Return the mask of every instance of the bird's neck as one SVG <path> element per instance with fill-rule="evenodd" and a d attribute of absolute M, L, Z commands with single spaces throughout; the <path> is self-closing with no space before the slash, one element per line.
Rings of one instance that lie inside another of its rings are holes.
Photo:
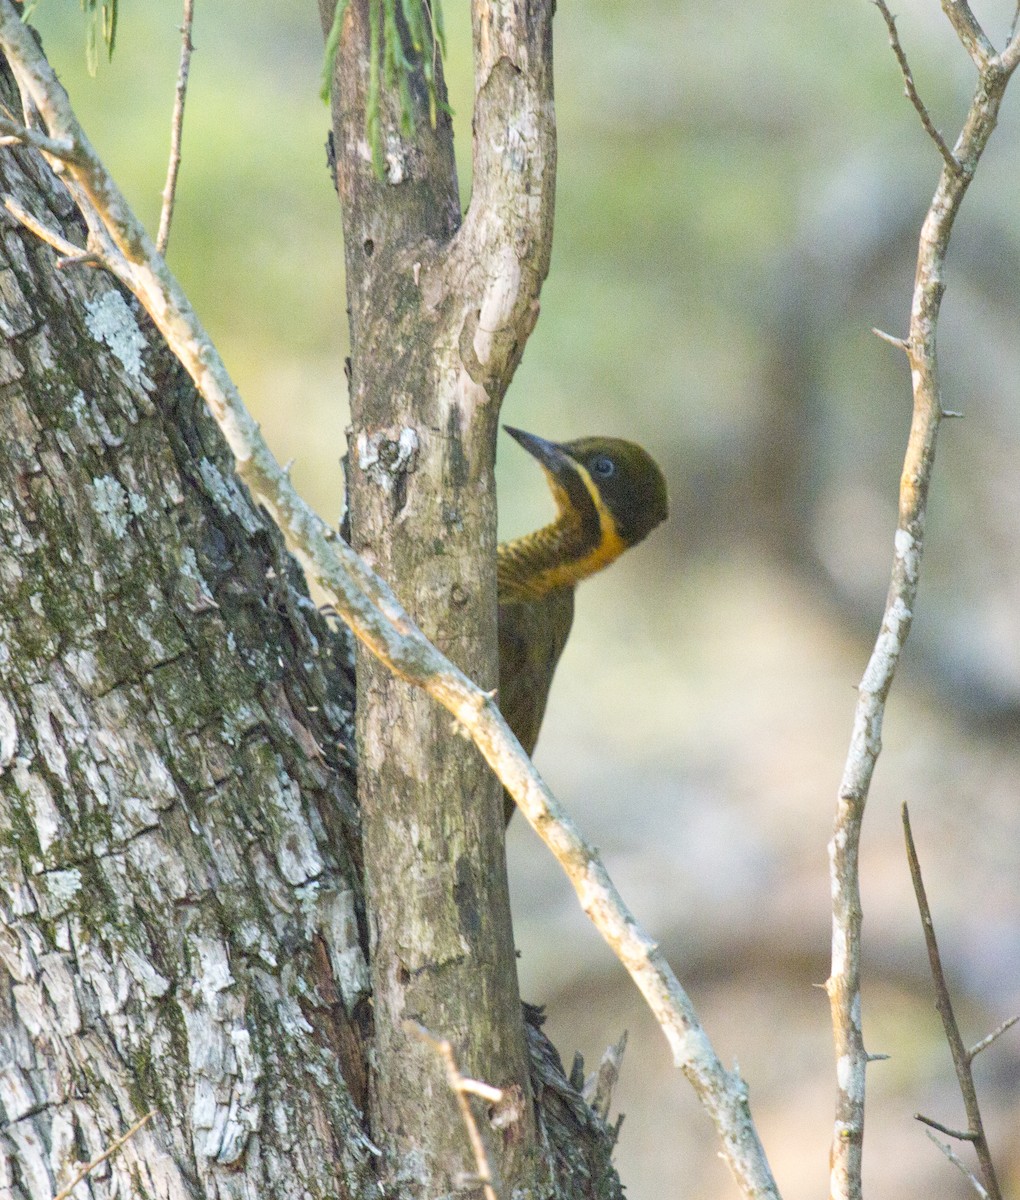
<path fill-rule="evenodd" d="M 498 588 L 501 599 L 539 599 L 558 588 L 571 587 L 614 561 L 626 547 L 607 513 L 594 528 L 571 511 L 561 512 L 553 522 L 529 534 L 499 545 L 497 553 Z"/>

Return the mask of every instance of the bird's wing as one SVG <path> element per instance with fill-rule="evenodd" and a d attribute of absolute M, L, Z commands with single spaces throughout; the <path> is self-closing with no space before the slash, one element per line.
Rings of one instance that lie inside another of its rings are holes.
<path fill-rule="evenodd" d="M 499 605 L 499 663 L 500 671 L 499 702 L 501 710 L 511 728 L 527 752 L 531 755 L 537 741 L 554 672 L 568 637 L 573 619 L 574 588 L 559 588 L 541 598 L 507 601 Z"/>

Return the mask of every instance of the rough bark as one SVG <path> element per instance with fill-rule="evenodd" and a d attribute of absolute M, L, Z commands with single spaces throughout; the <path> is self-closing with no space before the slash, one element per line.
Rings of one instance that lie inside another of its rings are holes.
<path fill-rule="evenodd" d="M 431 128 L 423 82 L 412 85 L 419 120 L 413 138 L 402 135 L 392 97 L 383 96 L 381 118 L 386 177 L 377 177 L 365 140 L 370 48 L 370 0 L 354 0 L 347 9 L 334 86 L 334 131 L 338 190 L 343 211 L 351 340 L 352 443 L 348 451 L 352 544 L 388 580 L 425 634 L 485 688 L 496 685 L 494 456 L 499 405 L 533 325 L 551 246 L 554 143 L 551 84 L 551 7 L 476 6 L 475 194 L 462 227 L 450 122 L 442 111 Z M 423 1197 L 444 1194 L 475 1167 L 437 1056 L 404 1028 L 408 1017 L 453 1042 L 463 1071 L 504 1089 L 506 1100 L 489 1120 L 501 1176 L 522 1189 L 534 1180 L 536 1144 L 509 911 L 499 787 L 473 747 L 451 735 L 449 716 L 363 655 L 358 661 L 359 797 L 363 816 L 378 1063 L 373 1092 L 373 1134 L 386 1149 L 390 1178 L 414 1180 Z M 324 27 L 332 21 L 335 0 L 320 0 Z"/>
<path fill-rule="evenodd" d="M 69 1180 L 74 1162 L 90 1159 L 150 1107 L 160 1112 L 99 1175 L 102 1192 L 138 1190 L 166 1196 L 361 1195 L 372 1181 L 371 1156 L 357 1108 L 364 1100 L 367 969 L 360 938 L 356 827 L 349 745 L 352 701 L 347 642 L 323 627 L 275 531 L 235 482 L 225 450 L 181 371 L 108 276 L 78 266 L 56 272 L 53 252 L 3 217 L 0 276 L 0 685 L 0 1176 L 5 1195 L 45 1200 Z M 81 240 L 68 197 L 33 153 L 0 150 L 0 190 Z"/>

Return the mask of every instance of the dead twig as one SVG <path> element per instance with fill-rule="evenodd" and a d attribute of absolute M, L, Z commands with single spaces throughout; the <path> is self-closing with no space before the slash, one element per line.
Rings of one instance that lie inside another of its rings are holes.
<path fill-rule="evenodd" d="M 54 1196 L 52 1200 L 68 1200 L 76 1187 L 98 1166 L 107 1160 L 139 1131 L 146 1124 L 156 1115 L 156 1110 L 151 1110 L 141 1118 L 122 1135 L 88 1163 L 79 1170 L 72 1182 Z"/>
<path fill-rule="evenodd" d="M 500 1185 L 495 1175 L 484 1137 L 467 1098 L 471 1094 L 479 1096 L 490 1104 L 498 1104 L 503 1098 L 502 1090 L 485 1083 L 465 1077 L 460 1072 L 452 1046 L 448 1039 L 437 1037 L 419 1023 L 409 1020 L 402 1023 L 406 1032 L 431 1046 L 444 1063 L 449 1086 L 455 1097 L 470 1141 L 477 1170 L 477 1181 L 481 1184 L 486 1200 L 500 1200 Z"/>
<path fill-rule="evenodd" d="M 959 1169 L 971 1185 L 981 1200 L 990 1200 L 988 1193 L 979 1181 L 948 1144 L 941 1143 L 930 1131 L 925 1131 L 930 1141 L 946 1156 L 949 1161 Z"/>
<path fill-rule="evenodd" d="M 971 1061 L 980 1053 L 986 1049 L 999 1037 L 1011 1028 L 1020 1020 L 1020 1016 L 1013 1016 L 1004 1021 L 994 1030 L 968 1050 L 968 1057 Z"/>
<path fill-rule="evenodd" d="M 952 170 L 960 171 L 960 164 L 934 124 L 926 107 L 918 94 L 910 66 L 900 42 L 894 18 L 884 0 L 873 0 L 884 19 L 888 29 L 890 43 L 904 79 L 905 93 L 917 112 L 925 130 L 938 149 L 948 167 Z"/>
<path fill-rule="evenodd" d="M 936 996 L 936 1008 L 942 1021 L 964 1103 L 968 1126 L 967 1133 L 954 1133 L 942 1126 L 937 1127 L 944 1133 L 973 1143 L 978 1160 L 983 1185 L 990 1200 L 1002 1200 L 990 1151 L 985 1134 L 971 1068 L 973 1056 L 965 1047 L 953 1009 L 951 998 L 945 976 L 912 832 L 907 805 L 903 803 L 901 811 L 908 863 L 925 939 Z"/>
<path fill-rule="evenodd" d="M 923 1124 L 939 1131 L 956 1140 L 971 1142 L 975 1141 L 975 1136 L 972 1132 L 953 1129 L 932 1118 L 920 1113 L 914 1113 L 914 1119 Z"/>
<path fill-rule="evenodd" d="M 177 182 L 181 160 L 181 147 L 184 113 L 191 57 L 194 47 L 191 39 L 194 11 L 194 0 L 184 0 L 182 26 L 182 44 L 171 125 L 171 143 L 166 181 L 162 194 L 161 214 L 156 244 L 159 253 L 165 256 L 167 248 L 176 195 Z"/>
<path fill-rule="evenodd" d="M 34 216 L 12 197 L 4 195 L 3 200 L 4 207 L 19 223 L 41 241 L 50 246 L 63 256 L 65 261 L 81 260 L 89 253 L 83 248 L 77 246 Z"/>
<path fill-rule="evenodd" d="M 610 1046 L 604 1051 L 598 1067 L 595 1072 L 583 1082 L 582 1095 L 591 1108 L 605 1123 L 608 1119 L 614 1090 L 618 1081 L 625 1049 L 627 1044 L 628 1035 L 625 1030 L 616 1044 Z"/>
<path fill-rule="evenodd" d="M 903 338 L 890 334 L 874 326 L 871 332 L 880 339 L 897 348 L 905 352 L 907 349 L 907 343 Z"/>

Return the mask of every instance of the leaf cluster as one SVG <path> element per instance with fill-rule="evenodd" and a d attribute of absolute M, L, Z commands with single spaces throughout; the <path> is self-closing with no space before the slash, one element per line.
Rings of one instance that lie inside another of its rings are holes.
<path fill-rule="evenodd" d="M 81 7 L 86 19 L 85 39 L 86 61 L 89 73 L 94 76 L 98 70 L 100 41 L 105 46 L 108 59 L 112 59 L 116 38 L 118 14 L 118 0 L 81 0 Z M 27 23 L 38 5 L 39 0 L 35 0 L 24 7 L 23 18 Z"/>

